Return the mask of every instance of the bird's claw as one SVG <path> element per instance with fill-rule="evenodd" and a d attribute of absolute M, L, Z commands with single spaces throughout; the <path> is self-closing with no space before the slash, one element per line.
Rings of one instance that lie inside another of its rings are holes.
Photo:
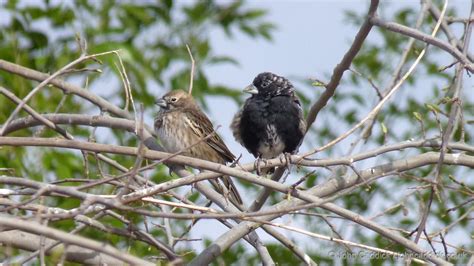
<path fill-rule="evenodd" d="M 261 166 L 262 162 L 266 167 L 267 165 L 268 164 L 266 159 L 264 159 L 259 156 L 259 158 L 258 156 L 254 163 L 255 164 L 254 167 L 256 170 L 257 175 L 261 175 L 262 173 L 266 174 L 266 171 L 262 172 Z"/>
<path fill-rule="evenodd" d="M 282 180 L 282 183 L 285 183 L 288 176 L 291 170 L 291 155 L 293 154 L 285 152 L 280 155 L 279 156 L 280 162 L 285 164 L 285 169 L 286 167 L 287 171 L 285 175 Z"/>
<path fill-rule="evenodd" d="M 256 170 L 257 175 L 260 175 L 261 172 L 260 163 L 261 158 L 260 157 L 256 157 L 258 158 L 254 161 L 254 167 Z"/>
<path fill-rule="evenodd" d="M 289 169 L 291 165 L 291 158 L 292 154 L 290 153 L 284 153 L 284 154 L 286 161 L 286 167 Z"/>

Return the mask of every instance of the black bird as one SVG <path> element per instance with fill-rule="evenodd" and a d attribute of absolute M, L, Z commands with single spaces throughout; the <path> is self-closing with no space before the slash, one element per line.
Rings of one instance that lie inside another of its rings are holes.
<path fill-rule="evenodd" d="M 231 125 L 231 129 L 236 140 L 258 159 L 268 159 L 277 157 L 282 153 L 293 153 L 297 152 L 306 131 L 306 124 L 303 116 L 303 112 L 299 98 L 295 94 L 295 90 L 292 84 L 285 78 L 269 72 L 265 72 L 256 76 L 252 84 L 245 88 L 244 92 L 250 93 L 251 97 L 246 100 L 244 106 L 234 117 Z"/>

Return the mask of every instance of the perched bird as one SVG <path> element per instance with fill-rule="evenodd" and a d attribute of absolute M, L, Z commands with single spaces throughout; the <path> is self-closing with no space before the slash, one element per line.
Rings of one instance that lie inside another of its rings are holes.
<path fill-rule="evenodd" d="M 303 112 L 299 98 L 295 94 L 295 90 L 292 84 L 285 78 L 269 72 L 264 72 L 256 76 L 252 84 L 245 88 L 244 92 L 250 93 L 251 97 L 246 100 L 243 107 L 234 117 L 231 125 L 231 129 L 236 140 L 258 159 L 268 159 L 277 157 L 282 153 L 293 153 L 297 152 L 306 131 L 306 124 L 303 116 Z"/>
<path fill-rule="evenodd" d="M 161 108 L 154 121 L 155 130 L 161 141 L 164 148 L 167 152 L 174 153 L 182 152 L 180 154 L 201 159 L 223 164 L 234 161 L 235 157 L 227 147 L 219 136 L 214 130 L 212 123 L 195 102 L 191 95 L 181 90 L 175 90 L 169 92 L 155 102 Z M 228 176 L 224 176 L 222 181 L 230 194 L 230 198 L 233 203 L 242 204 L 242 200 L 234 184 Z M 213 185 L 219 193 L 223 194 L 223 190 L 220 184 L 214 180 L 210 180 Z"/>

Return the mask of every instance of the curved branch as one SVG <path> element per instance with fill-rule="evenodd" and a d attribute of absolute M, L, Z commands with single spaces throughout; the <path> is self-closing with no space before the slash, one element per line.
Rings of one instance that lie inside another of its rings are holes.
<path fill-rule="evenodd" d="M 463 64 L 466 69 L 473 73 L 474 73 L 474 64 L 469 60 L 465 54 L 464 54 L 447 42 L 431 36 L 415 29 L 397 23 L 391 22 L 387 22 L 376 16 L 373 16 L 369 19 L 372 24 L 391 31 L 399 33 L 403 35 L 408 36 L 432 45 L 437 47 L 449 53 Z"/>
<path fill-rule="evenodd" d="M 80 87 L 64 81 L 64 80 L 57 78 L 50 80 L 48 84 L 51 84 L 62 90 L 65 94 L 66 93 L 74 94 L 91 102 L 100 107 L 103 111 L 107 111 L 118 116 L 127 118 L 131 119 L 135 118 L 129 112 L 118 107 L 112 104 L 106 100 L 99 96 L 95 95 L 84 89 Z M 25 67 L 0 59 L 0 69 L 15 74 L 19 75 L 28 79 L 33 80 L 40 82 L 48 79 L 50 75 Z"/>
<path fill-rule="evenodd" d="M 259 185 L 271 188 L 286 193 L 287 191 L 282 184 L 273 181 L 245 171 L 254 167 L 252 164 L 243 166 L 243 170 L 238 169 L 215 163 L 195 158 L 178 155 L 170 158 L 170 154 L 164 152 L 147 150 L 143 153 L 145 158 L 155 160 L 159 160 L 166 159 L 168 163 L 172 163 L 182 165 L 188 165 L 195 168 L 210 170 L 216 173 L 204 173 L 197 175 L 186 174 L 182 173 L 182 176 L 192 176 L 192 183 L 218 177 L 225 174 L 237 177 Z M 60 139 L 40 138 L 6 137 L 0 137 L 0 145 L 15 146 L 38 146 L 55 147 L 76 149 L 97 152 L 111 153 L 125 155 L 136 155 L 138 151 L 137 148 L 78 141 Z M 369 158 L 387 151 L 411 147 L 417 147 L 430 146 L 439 147 L 440 143 L 436 141 L 421 141 L 419 142 L 405 142 L 401 144 L 393 145 L 362 154 L 346 158 L 321 160 L 304 160 L 300 161 L 298 156 L 292 157 L 291 162 L 297 162 L 301 165 L 312 166 L 349 165 L 358 160 Z M 189 184 L 183 179 L 178 179 L 151 187 L 131 193 L 122 198 L 127 202 L 137 200 L 141 198 L 159 193 L 178 186 Z M 455 143 L 447 146 L 469 151 L 473 151 L 474 147 L 463 144 L 457 144 Z M 278 159 L 272 159 L 267 162 L 267 167 L 281 166 L 286 164 Z M 229 208 L 229 204 L 222 204 L 224 209 Z M 232 210 L 234 212 L 239 210 Z M 170 184 L 174 185 L 168 186 Z"/>
<path fill-rule="evenodd" d="M 442 22 L 441 27 L 445 34 L 448 39 L 453 46 L 457 47 L 457 49 L 461 51 L 463 50 L 463 46 L 462 42 L 458 40 L 454 33 L 449 26 L 447 22 L 447 21 L 446 17 Z M 423 0 L 423 2 L 427 2 L 429 6 L 429 11 L 435 20 L 438 20 L 440 16 L 441 12 L 436 5 L 435 5 L 430 1 L 432 0 Z M 474 61 L 474 56 L 469 53 L 465 54 L 470 61 Z"/>
<path fill-rule="evenodd" d="M 82 192 L 70 187 L 65 187 L 14 177 L 0 176 L 1 183 L 5 184 L 18 185 L 40 189 L 49 189 L 44 193 L 53 192 L 78 198 L 86 201 L 99 203 L 109 207 L 127 211 L 133 211 L 140 214 L 155 217 L 161 217 L 179 219 L 192 219 L 235 218 L 239 220 L 256 220 L 249 218 L 254 217 L 277 214 L 281 215 L 285 212 L 301 210 L 299 207 L 282 210 L 267 210 L 255 212 L 237 213 L 219 213 L 213 210 L 207 214 L 188 214 L 168 213 L 145 211 L 138 209 L 125 206 L 114 200 L 114 196 L 107 196 L 95 195 Z M 362 171 L 357 175 L 345 178 L 347 179 L 342 184 L 340 179 L 331 179 L 321 185 L 319 185 L 312 189 L 318 190 L 318 196 L 329 196 L 338 191 L 358 185 L 363 181 L 374 181 L 379 178 L 387 175 L 387 173 L 402 172 L 435 163 L 437 162 L 436 155 L 440 153 L 430 152 L 406 159 L 392 162 L 388 164 L 376 166 Z M 145 189 L 131 193 L 121 198 L 126 202 L 130 202 L 133 200 L 142 198 L 146 203 L 154 200 L 145 198 L 144 199 L 143 194 L 154 194 L 165 191 L 162 187 L 173 188 L 185 185 L 189 185 L 197 182 L 194 176 L 190 176 L 157 185 L 150 189 Z M 446 164 L 459 165 L 470 167 L 474 167 L 474 157 L 461 154 L 449 154 Z M 304 199 L 301 195 L 308 195 L 303 191 L 297 190 L 292 186 L 284 185 L 274 181 L 268 181 L 267 185 L 285 194 L 291 194 L 297 198 Z M 66 211 L 55 208 L 50 208 L 56 218 L 73 210 Z M 248 176 L 245 180 L 254 183 L 258 183 L 263 182 Z M 91 205 L 90 207 L 91 211 L 100 210 L 104 207 Z M 305 208 L 315 207 L 321 205 L 322 203 L 301 206 Z M 335 200 L 333 196 L 330 201 Z M 340 194 L 335 196 L 340 198 Z"/>
<path fill-rule="evenodd" d="M 136 123 L 133 120 L 121 118 L 117 118 L 103 115 L 96 115 L 96 116 L 80 114 L 71 114 L 67 113 L 65 114 L 41 114 L 41 116 L 54 124 L 81 125 L 95 127 L 105 127 L 113 129 L 118 129 L 125 130 L 133 134 Z M 42 125 L 44 123 L 31 116 L 27 117 L 21 118 L 13 120 L 7 127 L 5 130 L 5 134 L 7 135 L 11 133 L 23 129 Z"/>

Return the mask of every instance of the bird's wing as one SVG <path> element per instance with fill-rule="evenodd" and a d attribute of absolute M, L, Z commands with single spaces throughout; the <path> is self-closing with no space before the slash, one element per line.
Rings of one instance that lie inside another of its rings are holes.
<path fill-rule="evenodd" d="M 234 161 L 235 157 L 225 144 L 218 134 L 214 130 L 213 126 L 211 122 L 204 113 L 199 110 L 193 109 L 191 110 L 187 110 L 186 114 L 189 118 L 187 122 L 194 133 L 200 138 L 204 138 L 212 134 L 214 134 L 204 141 L 213 149 L 220 154 L 225 161 L 230 162 Z"/>
<path fill-rule="evenodd" d="M 234 137 L 236 141 L 242 145 L 244 145 L 243 142 L 240 130 L 240 127 L 242 115 L 244 108 L 242 108 L 235 114 L 231 123 L 230 127 L 232 131 Z"/>
<path fill-rule="evenodd" d="M 303 135 L 306 133 L 307 127 L 306 122 L 304 118 L 304 114 L 300 100 L 299 100 L 298 96 L 294 95 L 293 96 L 293 100 L 295 104 L 297 107 L 299 114 L 300 121 L 299 122 L 299 128 Z"/>

